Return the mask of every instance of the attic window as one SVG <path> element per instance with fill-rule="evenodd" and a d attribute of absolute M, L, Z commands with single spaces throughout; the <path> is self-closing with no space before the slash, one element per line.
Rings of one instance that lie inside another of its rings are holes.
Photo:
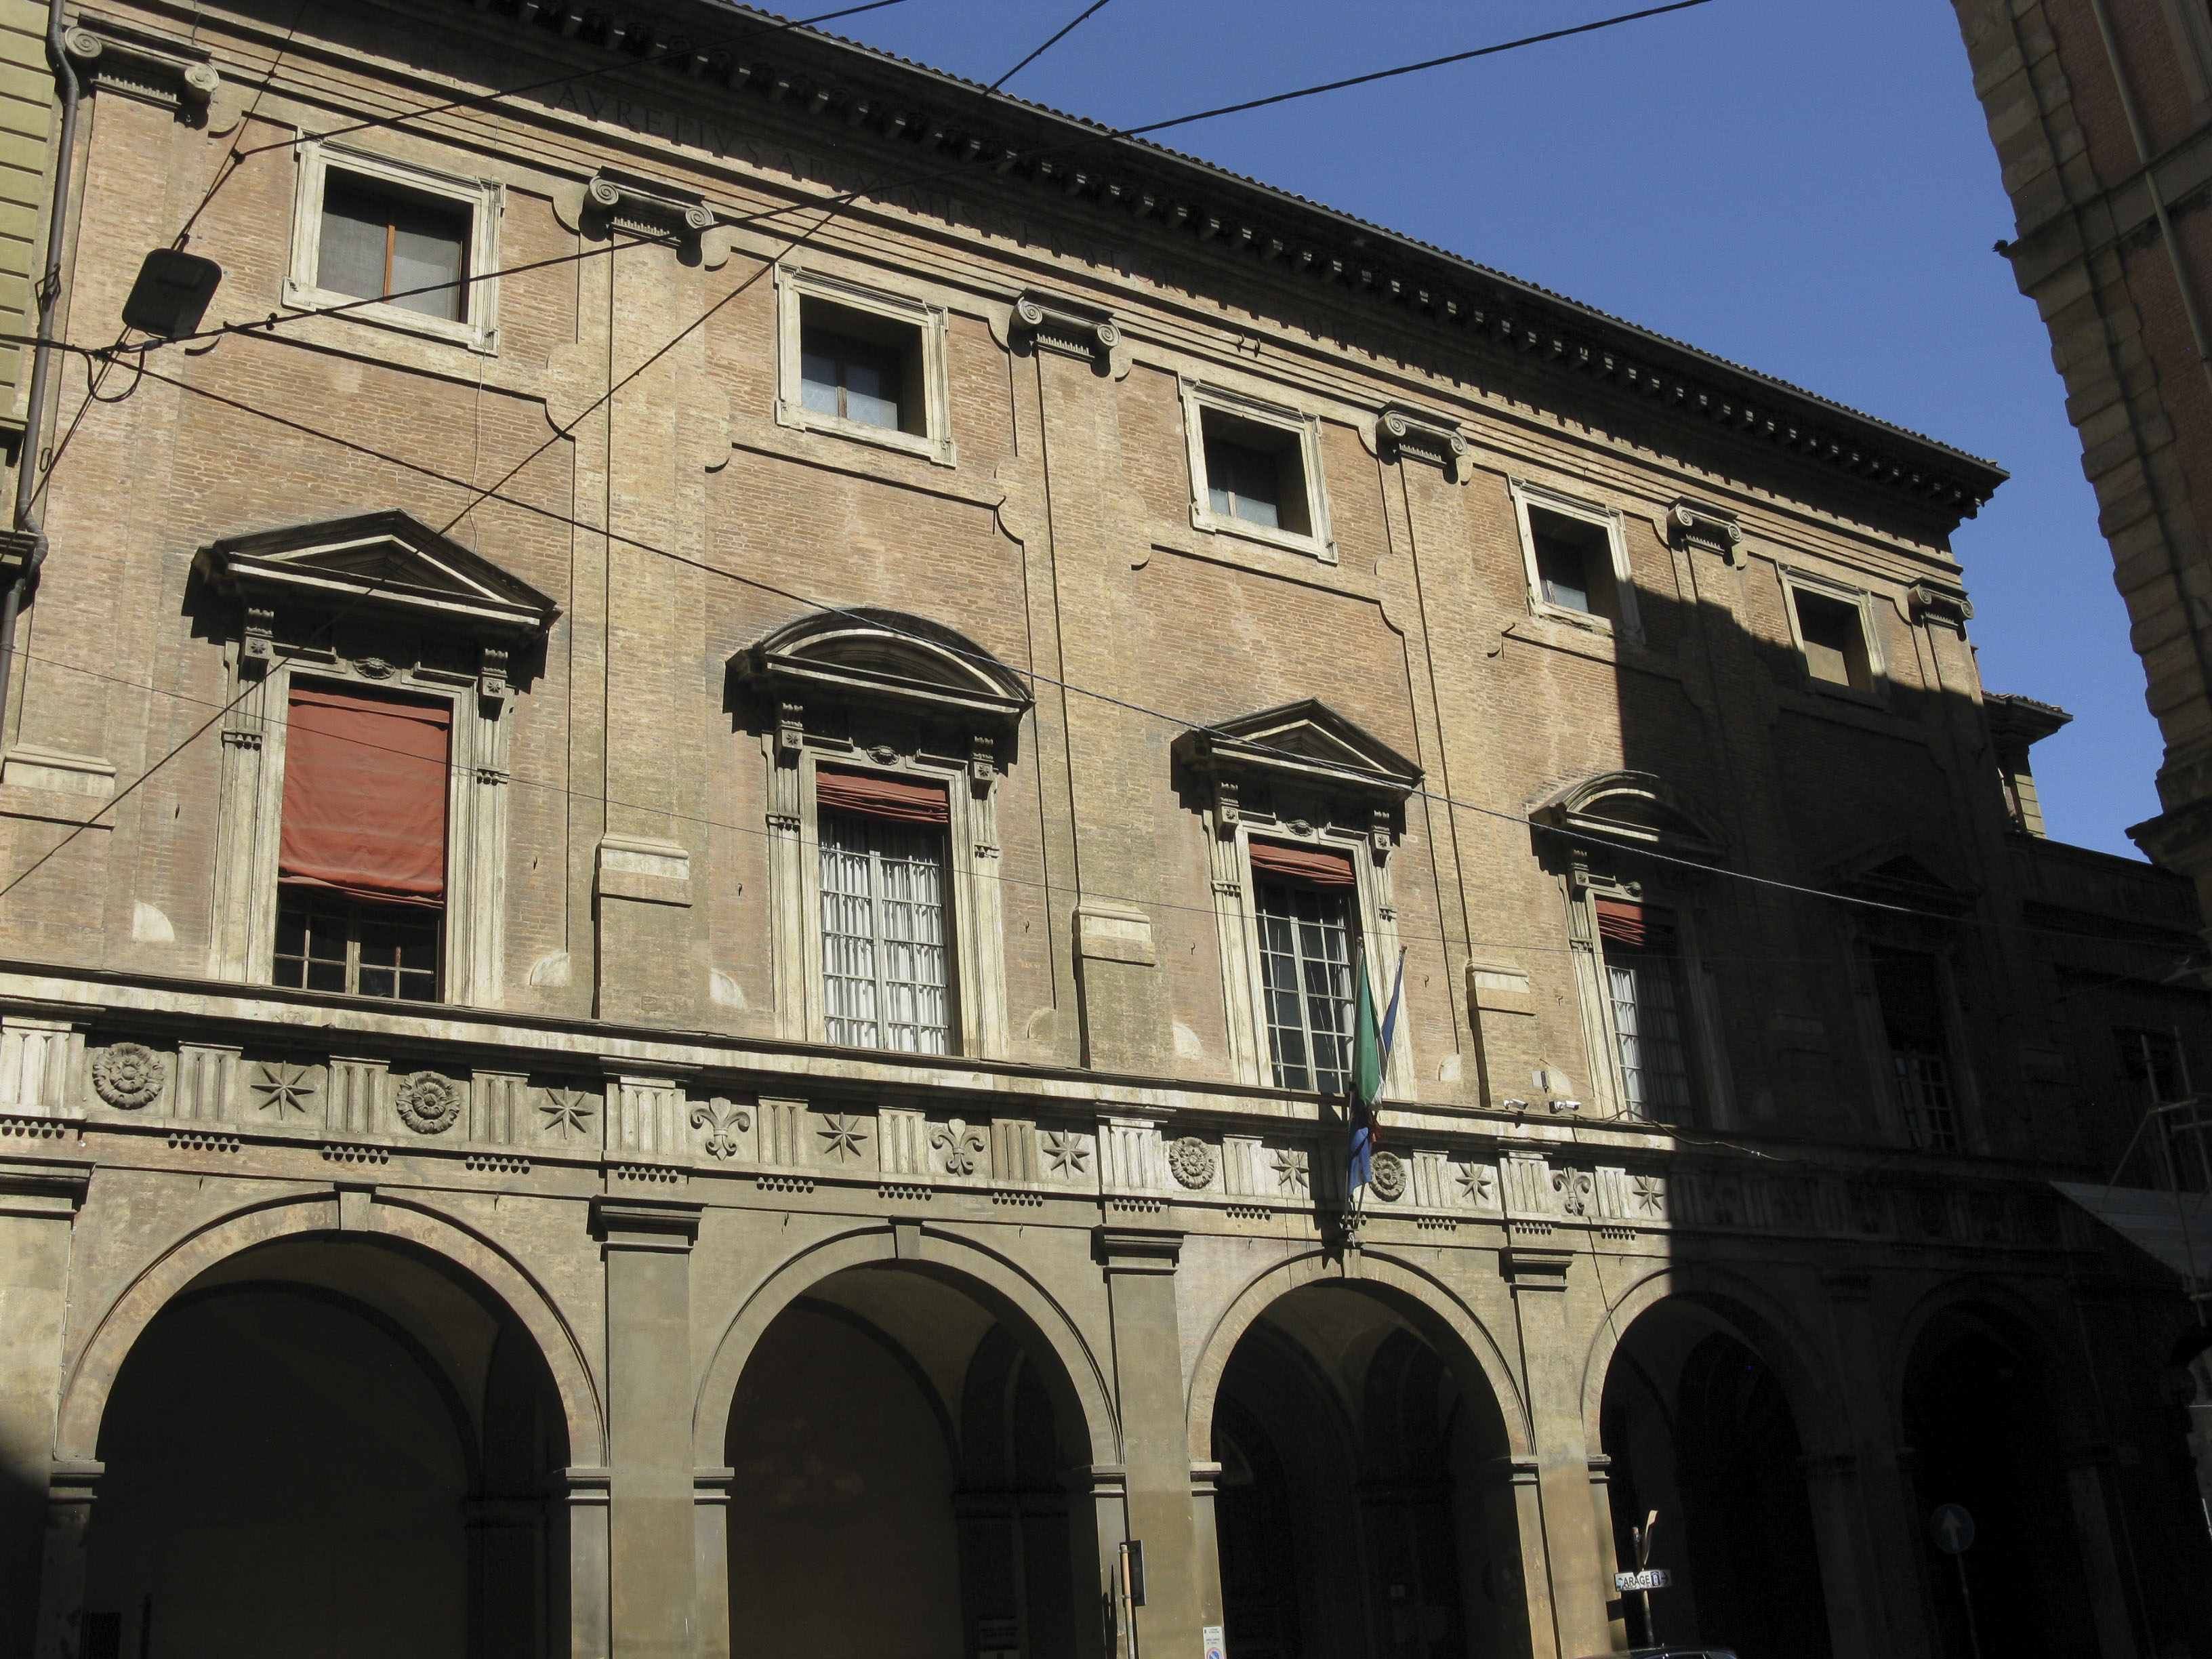
<path fill-rule="evenodd" d="M 927 428 L 921 386 L 922 354 L 921 330 L 915 325 L 807 296 L 801 300 L 800 384 L 802 405 L 808 412 L 886 430 L 926 436 Z"/>
<path fill-rule="evenodd" d="M 1872 690 L 1872 673 L 1862 611 L 1857 605 L 1800 587 L 1792 592 L 1807 673 L 1816 682 L 1864 691 Z"/>
<path fill-rule="evenodd" d="M 460 321 L 466 313 L 465 287 L 472 215 L 465 204 L 333 168 L 325 175 L 318 268 L 321 287 L 360 298 L 383 299 L 403 309 L 444 320 Z"/>
<path fill-rule="evenodd" d="M 1205 463 L 1211 510 L 1215 516 L 1305 537 L 1312 532 L 1300 437 L 1297 432 L 1242 419 L 1210 409 L 1201 414 Z"/>
<path fill-rule="evenodd" d="M 1529 510 L 1530 532 L 1535 555 L 1539 594 L 1547 605 L 1614 619 L 1618 611 L 1610 538 L 1603 526 L 1534 507 Z"/>

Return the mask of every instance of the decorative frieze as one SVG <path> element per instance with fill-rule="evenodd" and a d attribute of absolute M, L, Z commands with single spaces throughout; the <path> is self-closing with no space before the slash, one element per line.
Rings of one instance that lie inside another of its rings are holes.
<path fill-rule="evenodd" d="M 605 1103 L 605 1153 L 610 1162 L 672 1166 L 689 1152 L 684 1124 L 684 1097 L 678 1083 L 669 1076 L 641 1075 L 618 1072 L 609 1077 Z"/>
<path fill-rule="evenodd" d="M 763 1167 L 790 1169 L 800 1167 L 810 1162 L 807 1143 L 808 1116 L 806 1103 L 803 1099 L 762 1097 L 757 1102 L 756 1127 L 756 1160 Z"/>
<path fill-rule="evenodd" d="M 1000 1183 L 1029 1183 L 1039 1181 L 1037 1135 L 1035 1122 L 1019 1119 L 996 1119 L 990 1125 L 990 1171 L 993 1180 Z"/>
<path fill-rule="evenodd" d="M 885 1107 L 878 1111 L 878 1166 L 884 1176 L 919 1176 L 928 1171 L 927 1123 L 924 1115 L 916 1109 Z"/>
<path fill-rule="evenodd" d="M 329 1059 L 325 1120 L 326 1129 L 336 1136 L 382 1132 L 381 1100 L 387 1065 L 383 1060 L 332 1056 Z M 312 1073 L 307 1066 L 293 1066 L 289 1069 L 295 1082 L 305 1084 L 296 1074 Z M 265 1074 L 275 1068 L 265 1066 L 261 1069 Z"/>
<path fill-rule="evenodd" d="M 528 1145 L 533 1127 L 526 1079 L 521 1073 L 478 1071 L 472 1078 L 472 1121 L 470 1127 L 471 1138 L 479 1142 L 513 1146 Z"/>
<path fill-rule="evenodd" d="M 0 1109 L 36 1116 L 69 1115 L 76 1103 L 74 1085 L 84 1048 L 84 1024 L 69 1017 L 9 1012 L 0 1018 Z"/>
<path fill-rule="evenodd" d="M 1098 1134 L 1102 1185 L 1109 1192 L 1152 1192 L 1166 1187 L 1164 1148 L 1158 1127 L 1152 1120 L 1109 1116 L 1101 1121 Z"/>
<path fill-rule="evenodd" d="M 137 1111 L 153 1105 L 161 1095 L 167 1085 L 166 1066 L 161 1057 L 142 1044 L 126 1042 L 112 1044 L 94 1054 L 91 1063 L 91 1079 L 94 1093 L 104 1104 L 118 1110 Z"/>

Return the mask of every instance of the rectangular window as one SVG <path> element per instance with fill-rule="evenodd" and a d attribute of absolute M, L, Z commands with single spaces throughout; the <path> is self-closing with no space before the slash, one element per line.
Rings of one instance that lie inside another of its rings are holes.
<path fill-rule="evenodd" d="M 1618 619 L 1611 539 L 1604 526 L 1533 506 L 1528 508 L 1529 531 L 1534 547 L 1540 598 L 1549 605 Z"/>
<path fill-rule="evenodd" d="M 945 899 L 947 803 L 943 787 L 861 774 L 817 774 L 826 1040 L 848 1046 L 928 1054 L 951 1053 L 950 952 Z"/>
<path fill-rule="evenodd" d="M 452 712 L 448 704 L 362 690 L 340 691 L 295 683 L 289 700 L 278 866 L 279 902 L 273 977 L 278 985 L 405 1000 L 435 1000 L 447 873 L 447 828 Z"/>
<path fill-rule="evenodd" d="M 1875 947 L 1871 963 L 1893 1084 L 1913 1145 L 1928 1151 L 1958 1151 L 1962 1144 L 1943 1007 L 1942 985 L 1936 958 L 1927 954 Z"/>
<path fill-rule="evenodd" d="M 2188 1091 L 2184 1081 L 2179 1050 L 2171 1032 L 2119 1027 L 2115 1030 L 2123 1073 L 2131 1084 L 2138 1103 L 2146 1107 L 2183 1099 Z"/>
<path fill-rule="evenodd" d="M 1849 601 L 1795 587 L 1793 598 L 1808 673 L 1815 681 L 1865 691 L 1872 688 L 1871 668 L 1860 606 Z"/>
<path fill-rule="evenodd" d="M 885 430 L 922 435 L 927 430 L 920 381 L 922 346 L 921 327 L 809 296 L 800 300 L 800 405 L 805 410 Z"/>
<path fill-rule="evenodd" d="M 1689 1007 L 1676 919 L 1669 909 L 1601 898 L 1595 903 L 1625 1098 L 1630 1115 L 1663 1123 L 1687 1121 L 1693 1111 Z"/>
<path fill-rule="evenodd" d="M 1352 910 L 1356 883 L 1350 857 L 1336 852 L 1255 842 L 1251 845 L 1263 997 L 1276 1087 L 1341 1094 L 1348 1086 L 1352 1042 Z"/>
<path fill-rule="evenodd" d="M 386 299 L 395 307 L 442 320 L 460 322 L 467 314 L 465 279 L 472 227 L 471 209 L 457 201 L 330 167 L 324 178 L 317 285 L 332 292 L 368 299 Z"/>
<path fill-rule="evenodd" d="M 1200 411 L 1210 508 L 1214 516 L 1303 536 L 1312 534 L 1301 432 L 1239 418 L 1211 408 Z"/>

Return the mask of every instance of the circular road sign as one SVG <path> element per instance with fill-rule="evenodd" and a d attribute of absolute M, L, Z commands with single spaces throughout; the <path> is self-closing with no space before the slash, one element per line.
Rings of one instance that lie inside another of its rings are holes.
<path fill-rule="evenodd" d="M 1976 1526 L 1971 1513 L 1961 1504 L 1948 1503 L 1937 1507 L 1930 1515 L 1929 1528 L 1933 1540 L 1940 1550 L 1954 1556 L 1964 1553 L 1973 1543 L 1976 1534 Z"/>

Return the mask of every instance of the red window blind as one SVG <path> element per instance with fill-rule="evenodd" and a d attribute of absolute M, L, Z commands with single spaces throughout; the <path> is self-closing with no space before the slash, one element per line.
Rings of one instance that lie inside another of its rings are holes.
<path fill-rule="evenodd" d="M 1599 932 L 1603 941 L 1629 949 L 1670 952 L 1677 948 L 1678 931 L 1674 915 L 1670 909 L 1609 899 L 1595 900 Z"/>
<path fill-rule="evenodd" d="M 291 693 L 286 742 L 279 879 L 285 884 L 329 890 L 362 900 L 434 908 L 443 902 L 451 713 L 441 705 L 295 685 Z"/>
<path fill-rule="evenodd" d="M 949 823 L 949 804 L 944 787 L 939 783 L 915 783 L 880 775 L 837 771 L 824 768 L 817 771 L 817 799 L 820 807 L 860 812 L 895 821 L 943 826 Z"/>
<path fill-rule="evenodd" d="M 1307 848 L 1256 840 L 1250 842 L 1250 859 L 1255 875 L 1289 878 L 1319 886 L 1350 887 L 1357 884 L 1350 855 L 1337 851 Z"/>

